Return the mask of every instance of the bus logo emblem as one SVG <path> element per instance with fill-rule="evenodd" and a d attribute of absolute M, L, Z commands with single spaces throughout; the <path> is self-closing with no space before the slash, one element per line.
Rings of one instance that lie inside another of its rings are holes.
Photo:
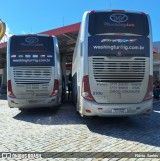
<path fill-rule="evenodd" d="M 25 42 L 30 44 L 34 44 L 38 42 L 40 40 L 38 38 L 34 37 L 27 37 L 26 39 L 25 37 Z"/>
<path fill-rule="evenodd" d="M 121 23 L 122 22 L 126 22 L 128 20 L 128 16 L 125 15 L 125 14 L 115 13 L 117 14 L 113 14 L 110 16 L 110 20 L 114 22 Z"/>
<path fill-rule="evenodd" d="M 121 52 L 117 52 L 117 56 L 122 56 L 122 53 Z"/>

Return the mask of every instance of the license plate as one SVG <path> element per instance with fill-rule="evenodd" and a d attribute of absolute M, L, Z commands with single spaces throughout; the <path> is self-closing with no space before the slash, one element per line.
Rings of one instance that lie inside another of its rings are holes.
<path fill-rule="evenodd" d="M 29 100 L 29 103 L 37 103 L 39 101 L 35 100 Z"/>
<path fill-rule="evenodd" d="M 121 113 L 119 114 L 123 113 L 127 113 L 127 109 L 112 109 L 112 113 L 118 113 L 116 114 Z"/>

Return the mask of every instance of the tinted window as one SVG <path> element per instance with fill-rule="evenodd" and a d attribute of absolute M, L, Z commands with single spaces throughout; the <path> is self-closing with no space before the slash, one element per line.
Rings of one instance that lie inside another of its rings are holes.
<path fill-rule="evenodd" d="M 14 36 L 11 38 L 10 51 L 10 65 L 13 66 L 54 66 L 54 51 L 53 38 L 51 37 L 33 36 Z"/>
<path fill-rule="evenodd" d="M 52 37 L 35 36 L 15 36 L 15 37 L 13 36 L 11 40 L 11 43 L 10 48 L 11 52 L 23 52 L 34 51 L 49 52 L 53 52 L 54 50 L 53 45 L 53 41 Z"/>
<path fill-rule="evenodd" d="M 98 34 L 113 33 L 125 33 L 136 34 L 146 36 L 149 34 L 149 29 L 147 16 L 145 14 L 131 13 L 121 12 L 123 13 L 111 12 L 94 12 L 96 13 L 91 13 L 89 17 L 89 33 L 92 35 Z"/>

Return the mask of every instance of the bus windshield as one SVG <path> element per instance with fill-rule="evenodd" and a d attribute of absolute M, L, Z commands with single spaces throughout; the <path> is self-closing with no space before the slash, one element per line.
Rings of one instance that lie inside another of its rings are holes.
<path fill-rule="evenodd" d="M 93 12 L 95 13 L 91 13 L 89 17 L 89 29 L 88 27 L 89 33 L 90 35 L 103 34 L 111 34 L 126 33 L 132 35 L 148 36 L 149 34 L 149 28 L 147 16 L 144 14 L 135 13 L 123 12 L 122 13 L 118 12 Z"/>
<path fill-rule="evenodd" d="M 36 66 L 54 66 L 54 46 L 52 37 L 36 36 L 30 35 L 32 36 L 13 36 L 11 40 L 10 47 L 10 66 L 29 66 L 27 65 Z"/>

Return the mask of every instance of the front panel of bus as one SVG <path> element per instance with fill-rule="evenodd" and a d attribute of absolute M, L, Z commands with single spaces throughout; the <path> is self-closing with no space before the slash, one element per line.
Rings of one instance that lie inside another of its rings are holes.
<path fill-rule="evenodd" d="M 139 103 L 147 99 L 151 99 L 152 89 L 149 92 L 147 87 L 152 86 L 151 82 L 152 74 L 150 68 L 150 48 L 151 44 L 150 37 L 150 30 L 148 21 L 148 17 L 142 13 L 117 12 L 93 12 L 89 13 L 88 34 L 89 32 L 88 41 L 88 71 L 88 75 L 91 97 L 89 100 L 99 103 Z M 149 98 L 147 92 L 150 93 Z"/>
<path fill-rule="evenodd" d="M 55 69 L 54 71 L 55 66 L 54 55 L 55 57 L 54 51 L 55 53 L 53 37 L 45 36 L 28 35 L 28 36 L 24 35 L 26 36 L 12 36 L 10 39 L 8 49 L 8 91 L 9 89 L 8 95 L 10 98 L 21 99 L 30 99 L 30 103 L 35 103 L 36 99 L 48 97 L 52 94 L 55 76 Z"/>

